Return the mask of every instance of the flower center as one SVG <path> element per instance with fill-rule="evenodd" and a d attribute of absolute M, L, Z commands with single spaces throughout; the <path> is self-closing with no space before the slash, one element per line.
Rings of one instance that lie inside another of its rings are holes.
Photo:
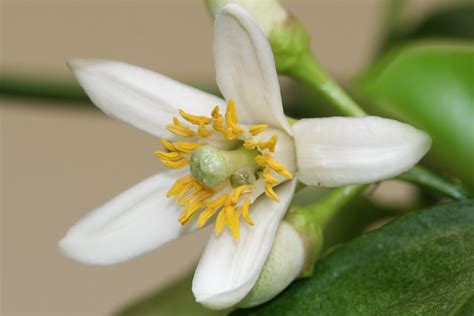
<path fill-rule="evenodd" d="M 253 184 L 257 177 L 256 173 L 260 168 L 254 159 L 260 154 L 258 150 L 248 150 L 243 147 L 229 151 L 219 150 L 208 145 L 199 147 L 193 151 L 190 161 L 190 170 L 193 177 L 209 187 L 216 187 L 224 181 L 229 178 L 231 186 L 235 188 L 241 185 Z"/>
<path fill-rule="evenodd" d="M 240 222 L 241 218 L 250 225 L 254 225 L 248 212 L 251 202 L 250 194 L 253 190 L 256 182 L 261 179 L 264 183 L 265 194 L 274 201 L 279 201 L 278 195 L 274 192 L 273 187 L 285 179 L 291 179 L 292 175 L 284 166 L 273 159 L 278 139 L 276 134 L 264 141 L 253 139 L 269 126 L 263 124 L 252 126 L 247 131 L 239 125 L 234 103 L 231 99 L 228 104 L 225 116 L 221 115 L 217 106 L 212 110 L 211 117 L 190 115 L 180 109 L 179 113 L 186 123 L 182 123 L 178 117 L 174 117 L 173 124 L 168 125 L 167 129 L 177 136 L 188 140 L 170 142 L 161 138 L 162 144 L 166 151 L 158 151 L 154 154 L 159 157 L 163 164 L 170 168 L 183 168 L 189 165 L 190 174 L 178 179 L 168 192 L 167 197 L 176 197 L 177 203 L 185 208 L 179 218 L 181 225 L 188 222 L 200 211 L 197 221 L 198 227 L 203 227 L 212 217 L 216 216 L 215 233 L 220 234 L 227 225 L 230 229 L 235 239 L 240 237 Z M 211 140 L 211 134 L 214 141 L 226 142 L 233 145 L 233 150 L 222 150 L 208 144 Z M 197 127 L 192 128 L 189 124 Z"/>

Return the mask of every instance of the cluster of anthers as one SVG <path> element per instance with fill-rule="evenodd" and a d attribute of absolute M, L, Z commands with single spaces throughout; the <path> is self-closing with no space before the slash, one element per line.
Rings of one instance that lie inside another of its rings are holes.
<path fill-rule="evenodd" d="M 167 129 L 177 136 L 187 140 L 171 142 L 161 138 L 162 144 L 166 151 L 158 151 L 154 154 L 159 157 L 163 164 L 170 168 L 177 169 L 190 165 L 190 174 L 184 176 L 177 180 L 167 194 L 168 198 L 175 197 L 177 201 L 184 209 L 179 218 L 180 224 L 186 224 L 200 211 L 196 226 L 201 228 L 216 214 L 215 232 L 218 236 L 227 225 L 230 229 L 235 240 L 240 237 L 240 218 L 250 225 L 254 224 L 249 214 L 249 209 L 251 202 L 250 196 L 257 180 L 263 179 L 265 195 L 278 202 L 279 198 L 272 188 L 280 182 L 276 174 L 288 179 L 292 179 L 292 174 L 281 164 L 273 159 L 278 139 L 276 134 L 266 141 L 253 140 L 253 137 L 264 131 L 268 126 L 264 124 L 252 126 L 246 131 L 243 127 L 239 126 L 234 101 L 229 100 L 225 116 L 221 115 L 217 106 L 212 110 L 211 117 L 190 115 L 180 109 L 179 113 L 186 123 L 180 121 L 178 117 L 173 117 L 173 124 L 167 125 Z M 207 139 L 212 135 L 222 138 L 232 146 L 231 150 L 222 150 L 208 145 Z M 216 192 L 220 192 L 219 196 L 215 198 Z"/>

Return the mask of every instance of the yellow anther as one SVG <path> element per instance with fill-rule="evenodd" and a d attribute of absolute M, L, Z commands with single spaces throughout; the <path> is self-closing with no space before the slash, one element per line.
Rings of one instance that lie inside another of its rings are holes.
<path fill-rule="evenodd" d="M 194 216 L 199 209 L 203 207 L 203 204 L 198 202 L 196 202 L 187 207 L 186 208 L 184 212 L 182 212 L 179 218 L 179 222 L 184 225 L 185 224 Z"/>
<path fill-rule="evenodd" d="M 189 183 L 195 180 L 194 179 L 191 174 L 189 174 L 178 179 L 170 189 L 167 194 L 168 199 L 169 198 L 179 193 L 184 186 Z"/>
<path fill-rule="evenodd" d="M 250 127 L 249 131 L 251 135 L 255 136 L 259 134 L 265 130 L 269 126 L 266 124 L 259 124 L 261 125 L 257 125 Z"/>
<path fill-rule="evenodd" d="M 266 182 L 265 185 L 265 194 L 270 198 L 278 202 L 280 201 L 280 199 L 278 195 L 274 192 L 272 185 L 270 182 Z"/>
<path fill-rule="evenodd" d="M 238 119 L 235 107 L 235 103 L 231 98 L 228 102 L 227 109 L 225 115 L 227 125 L 228 124 L 238 124 Z"/>
<path fill-rule="evenodd" d="M 186 195 L 188 196 L 183 197 L 183 199 L 179 200 L 179 204 L 183 206 L 186 206 L 193 203 L 197 202 L 201 202 L 212 196 L 214 192 L 212 190 L 206 189 L 202 190 L 196 189 L 196 191 L 192 194 Z"/>
<path fill-rule="evenodd" d="M 260 155 L 255 158 L 255 160 L 259 166 L 263 167 L 267 167 L 267 166 L 282 176 L 288 179 L 292 179 L 293 177 L 291 173 L 280 163 L 279 163 L 271 158 L 270 156 L 266 155 L 264 156 Z"/>
<path fill-rule="evenodd" d="M 248 150 L 252 150 L 256 148 L 258 146 L 258 142 L 253 140 L 245 140 L 243 146 L 244 148 Z"/>
<path fill-rule="evenodd" d="M 226 220 L 225 216 L 225 212 L 222 212 L 221 210 L 217 216 L 215 227 L 215 234 L 218 235 L 222 232 L 225 226 Z"/>
<path fill-rule="evenodd" d="M 217 199 L 213 201 L 208 202 L 206 206 L 210 208 L 217 208 L 223 206 L 224 206 L 224 204 L 228 198 L 230 196 L 227 194 L 223 194 Z"/>
<path fill-rule="evenodd" d="M 223 194 L 216 200 L 209 202 L 206 203 L 206 210 L 201 213 L 198 220 L 197 224 L 200 228 L 204 226 L 211 217 L 215 214 L 218 209 L 222 207 L 228 198 L 229 197 L 227 194 Z"/>
<path fill-rule="evenodd" d="M 258 143 L 258 147 L 263 150 L 263 149 L 267 149 L 274 153 L 275 149 L 278 140 L 278 136 L 275 134 L 267 141 L 260 142 Z"/>
<path fill-rule="evenodd" d="M 198 130 L 198 134 L 201 138 L 205 138 L 211 135 L 212 134 L 212 130 L 208 130 L 205 126 L 204 124 L 200 124 Z"/>
<path fill-rule="evenodd" d="M 179 169 L 184 167 L 188 165 L 189 163 L 187 160 L 183 159 L 176 161 L 171 161 L 161 160 L 162 163 L 169 168 L 174 169 Z"/>
<path fill-rule="evenodd" d="M 182 110 L 179 110 L 179 114 L 188 122 L 195 125 L 208 125 L 211 121 L 211 119 L 205 116 L 200 116 L 192 115 L 187 113 Z"/>
<path fill-rule="evenodd" d="M 218 105 L 213 110 L 211 114 L 214 120 L 213 121 L 213 126 L 214 130 L 218 131 L 222 133 L 225 133 L 226 130 L 223 123 L 224 121 L 224 119 L 222 115 L 220 114 Z"/>
<path fill-rule="evenodd" d="M 240 236 L 240 220 L 241 212 L 239 209 L 232 214 L 232 218 L 230 220 L 229 226 L 230 226 L 232 233 L 233 236 L 235 240 L 238 240 Z"/>
<path fill-rule="evenodd" d="M 267 149 L 274 153 L 275 149 L 278 139 L 278 137 L 275 133 L 269 140 L 265 141 L 246 140 L 243 145 L 245 149 L 252 150 L 258 147 L 258 148 L 262 150 Z"/>
<path fill-rule="evenodd" d="M 235 103 L 231 98 L 228 102 L 227 109 L 225 114 L 226 126 L 225 137 L 230 140 L 235 138 L 241 134 L 243 133 L 243 129 L 238 126 L 238 119 L 235 107 Z"/>
<path fill-rule="evenodd" d="M 173 117 L 173 124 L 171 124 L 167 125 L 167 129 L 171 132 L 178 136 L 188 138 L 196 136 L 196 133 L 190 128 L 186 126 L 183 126 L 177 117 Z"/>
<path fill-rule="evenodd" d="M 279 180 L 271 174 L 271 169 L 269 168 L 265 168 L 263 173 L 263 177 L 266 183 L 267 182 L 268 182 L 272 184 L 276 184 L 279 183 Z"/>
<path fill-rule="evenodd" d="M 231 205 L 235 205 L 238 201 L 241 196 L 244 192 L 244 191 L 251 191 L 252 187 L 252 185 L 242 185 L 233 190 L 228 201 Z M 249 192 L 245 192 L 247 193 Z"/>
<path fill-rule="evenodd" d="M 254 225 L 254 223 L 250 217 L 249 215 L 250 199 L 246 199 L 245 201 L 239 209 L 239 210 L 241 213 L 244 220 L 250 225 Z"/>
<path fill-rule="evenodd" d="M 175 148 L 173 144 L 165 139 L 160 139 L 160 141 L 164 148 L 169 151 L 175 151 Z"/>
<path fill-rule="evenodd" d="M 181 153 L 175 152 L 165 152 L 158 151 L 154 152 L 154 155 L 158 157 L 163 161 L 163 160 L 168 161 L 177 161 L 183 159 Z"/>
<path fill-rule="evenodd" d="M 172 144 L 171 145 L 176 150 L 185 153 L 191 153 L 196 149 L 201 146 L 205 145 L 205 143 L 203 142 L 191 142 L 179 141 Z"/>

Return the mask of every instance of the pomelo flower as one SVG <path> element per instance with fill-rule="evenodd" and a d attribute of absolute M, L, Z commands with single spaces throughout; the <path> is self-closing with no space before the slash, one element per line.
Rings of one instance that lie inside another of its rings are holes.
<path fill-rule="evenodd" d="M 59 245 L 66 256 L 85 263 L 103 265 L 118 263 L 158 248 L 171 241 L 213 222 L 215 233 L 211 237 L 196 270 L 193 283 L 193 291 L 197 301 L 211 308 L 226 308 L 240 302 L 254 286 L 272 246 L 275 234 L 293 196 L 297 180 L 309 185 L 336 186 L 359 183 L 368 183 L 392 177 L 411 168 L 427 151 L 431 142 L 428 135 L 406 124 L 376 117 L 346 118 L 342 117 L 303 119 L 291 126 L 284 114 L 273 55 L 267 39 L 249 15 L 237 5 L 229 4 L 220 11 L 215 20 L 214 54 L 217 82 L 225 100 L 187 86 L 154 72 L 120 62 L 101 60 L 74 60 L 70 64 L 78 80 L 93 102 L 106 113 L 159 138 L 163 148 L 155 153 L 170 170 L 159 173 L 141 182 L 92 212 L 71 228 Z"/>

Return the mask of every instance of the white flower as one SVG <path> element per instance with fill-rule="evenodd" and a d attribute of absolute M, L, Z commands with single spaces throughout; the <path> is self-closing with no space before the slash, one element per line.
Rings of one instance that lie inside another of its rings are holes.
<path fill-rule="evenodd" d="M 412 167 L 430 148 L 430 136 L 410 126 L 396 121 L 376 117 L 304 119 L 291 126 L 284 115 L 272 51 L 264 35 L 249 15 L 237 5 L 229 4 L 217 14 L 215 25 L 214 54 L 218 85 L 226 101 L 147 70 L 120 62 L 100 60 L 74 60 L 71 66 L 78 80 L 93 102 L 106 113 L 160 138 L 167 151 L 157 153 L 164 164 L 175 169 L 157 174 L 141 182 L 92 212 L 71 228 L 59 245 L 66 256 L 88 264 L 106 265 L 124 261 L 157 248 L 216 219 L 216 235 L 212 235 L 196 270 L 193 283 L 193 291 L 197 301 L 211 308 L 226 308 L 240 302 L 254 286 L 269 253 L 280 222 L 286 211 L 295 190 L 296 179 L 308 185 L 336 186 L 358 183 L 368 183 L 392 177 Z M 177 134 L 185 137 L 186 141 L 177 141 Z M 193 177 L 186 166 L 190 160 Z M 227 225 L 231 230 L 221 233 Z M 182 118 L 177 120 L 178 108 Z M 222 117 L 219 108 L 227 113 Z M 249 224 L 241 223 L 241 217 Z"/>

